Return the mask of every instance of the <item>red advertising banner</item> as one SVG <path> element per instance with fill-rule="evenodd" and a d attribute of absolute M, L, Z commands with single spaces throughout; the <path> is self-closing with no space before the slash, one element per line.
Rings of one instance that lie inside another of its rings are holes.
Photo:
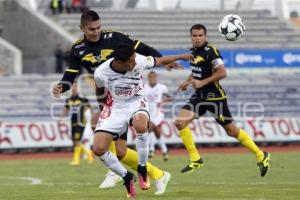
<path fill-rule="evenodd" d="M 62 121 L 33 121 L 0 121 L 0 149 L 44 147 L 66 147 L 72 145 L 70 129 L 70 124 Z M 263 118 L 259 119 L 251 118 L 253 119 L 241 120 L 236 120 L 237 125 L 245 130 L 255 141 L 264 142 L 273 142 L 300 141 L 300 118 Z M 237 142 L 234 138 L 228 137 L 222 127 L 217 124 L 213 118 L 201 118 L 201 119 L 193 121 L 190 125 L 195 142 L 200 143 L 216 143 Z M 161 123 L 162 130 L 162 134 L 167 144 L 172 144 L 181 143 L 181 140 L 178 135 L 178 132 L 172 120 L 166 119 Z M 128 144 L 135 144 L 136 134 L 134 130 L 130 126 L 128 133 Z"/>

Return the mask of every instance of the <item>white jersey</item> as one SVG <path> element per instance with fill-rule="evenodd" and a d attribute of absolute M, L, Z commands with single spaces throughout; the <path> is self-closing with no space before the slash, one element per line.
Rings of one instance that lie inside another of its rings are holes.
<path fill-rule="evenodd" d="M 135 68 L 131 71 L 129 71 L 122 73 L 115 71 L 111 66 L 113 59 L 113 57 L 102 64 L 95 70 L 94 77 L 97 87 L 106 87 L 112 97 L 112 108 L 117 107 L 126 107 L 128 102 L 130 102 L 144 98 L 145 93 L 144 88 L 142 72 L 143 69 L 150 68 L 155 66 L 155 59 L 151 56 L 146 57 L 137 53 L 135 58 L 136 64 Z"/>
<path fill-rule="evenodd" d="M 158 83 L 153 87 L 152 88 L 149 84 L 145 84 L 145 93 L 148 103 L 150 114 L 150 116 L 155 116 L 159 113 L 157 112 L 161 112 L 159 108 L 159 104 L 162 103 L 163 98 L 164 94 L 168 94 L 168 90 L 166 86 L 162 84 Z"/>

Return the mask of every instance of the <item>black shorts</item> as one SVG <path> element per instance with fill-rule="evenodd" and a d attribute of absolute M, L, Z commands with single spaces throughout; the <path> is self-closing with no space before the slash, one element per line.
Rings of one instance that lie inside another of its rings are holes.
<path fill-rule="evenodd" d="M 104 132 L 110 134 L 114 136 L 114 140 L 113 138 L 114 141 L 119 139 L 124 140 L 127 142 L 127 138 L 128 128 L 127 128 L 126 132 L 120 135 L 120 136 L 116 133 L 111 132 L 104 130 L 97 130 L 95 133 L 95 134 L 99 132 Z"/>
<path fill-rule="evenodd" d="M 84 130 L 85 127 L 77 125 L 72 125 L 72 131 L 71 129 L 72 133 L 72 140 L 75 141 L 81 141 L 81 140 Z"/>
<path fill-rule="evenodd" d="M 233 120 L 231 113 L 227 104 L 227 100 L 226 99 L 218 100 L 206 100 L 202 99 L 195 94 L 194 94 L 182 108 L 183 109 L 189 110 L 195 113 L 197 117 L 203 116 L 207 111 L 211 112 L 214 116 L 215 120 L 221 125 L 226 125 L 232 122 Z"/>

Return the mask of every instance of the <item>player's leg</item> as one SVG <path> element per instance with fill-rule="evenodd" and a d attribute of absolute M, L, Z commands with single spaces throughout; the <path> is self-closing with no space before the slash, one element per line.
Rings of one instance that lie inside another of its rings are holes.
<path fill-rule="evenodd" d="M 175 121 L 175 125 L 179 132 L 179 135 L 183 143 L 189 154 L 190 160 L 189 164 L 180 171 L 183 173 L 187 173 L 191 172 L 195 169 L 199 168 L 203 166 L 203 161 L 197 149 L 193 138 L 192 133 L 188 125 L 195 117 L 195 112 L 191 111 L 193 108 L 186 109 L 187 106 L 184 106 L 180 111 Z"/>
<path fill-rule="evenodd" d="M 161 138 L 161 129 L 160 125 L 156 126 L 155 125 L 154 132 L 154 133 L 157 139 L 157 141 L 159 145 L 163 155 L 164 161 L 167 161 L 169 157 L 168 156 L 168 149 L 163 138 L 162 136 Z"/>
<path fill-rule="evenodd" d="M 116 185 L 121 179 L 117 174 L 112 171 L 108 169 L 108 170 L 106 174 L 105 179 L 100 183 L 99 188 L 102 189 L 107 189 L 115 187 Z M 101 112 L 95 112 L 93 116 L 91 121 L 92 129 L 93 130 L 95 130 L 96 126 L 97 123 L 100 117 Z M 115 143 L 116 142 L 112 141 L 109 146 L 109 151 L 116 155 Z"/>
<path fill-rule="evenodd" d="M 257 146 L 253 140 L 246 131 L 236 126 L 235 123 L 231 122 L 231 123 L 224 125 L 223 126 L 225 130 L 228 135 L 235 138 L 245 147 L 255 155 L 257 160 L 257 164 L 260 170 L 261 176 L 265 176 L 270 166 L 270 154 L 266 152 L 264 152 Z"/>
<path fill-rule="evenodd" d="M 82 150 L 80 141 L 81 137 L 81 135 L 80 130 L 79 130 L 77 125 L 72 125 L 72 132 L 73 148 L 73 158 L 72 162 L 68 163 L 73 166 L 77 166 L 80 165 L 80 158 Z"/>
<path fill-rule="evenodd" d="M 100 130 L 95 132 L 93 147 L 93 151 L 99 161 L 100 161 L 108 168 L 123 178 L 127 191 L 127 197 L 134 197 L 136 194 L 134 183 L 135 179 L 134 175 L 130 172 L 126 170 L 126 169 L 119 161 L 117 157 L 108 150 L 110 144 L 114 137 L 115 136 L 110 133 L 106 132 Z"/>
<path fill-rule="evenodd" d="M 139 186 L 140 184 L 141 189 L 146 190 L 150 188 L 150 182 L 147 173 L 147 169 L 146 165 L 148 157 L 149 151 L 149 128 L 148 130 L 149 122 L 149 116 L 147 112 L 143 110 L 138 110 L 140 111 L 135 112 L 131 119 L 131 123 L 137 133 L 137 141 L 136 146 L 138 154 L 138 165 L 137 169 L 139 181 Z"/>
<path fill-rule="evenodd" d="M 150 132 L 149 133 L 149 156 L 147 157 L 152 158 L 154 156 L 155 150 L 155 145 L 157 140 L 155 135 L 153 131 L 152 131 Z"/>
<path fill-rule="evenodd" d="M 82 134 L 80 141 L 81 150 L 87 158 L 87 161 L 90 163 L 92 163 L 94 159 L 93 158 L 93 154 L 89 144 L 89 137 L 90 133 L 86 130 L 88 127 L 87 125 L 86 127 L 80 126 L 81 136 Z"/>
<path fill-rule="evenodd" d="M 151 122 L 153 129 L 157 142 L 160 147 L 161 150 L 163 154 L 164 160 L 167 161 L 168 159 L 168 150 L 164 140 L 162 136 L 161 138 L 161 128 L 160 126 L 163 121 L 164 117 L 164 114 L 160 112 L 157 112 L 155 115 L 151 116 Z"/>
<path fill-rule="evenodd" d="M 214 117 L 216 117 L 216 121 L 224 128 L 227 134 L 228 135 L 235 138 L 245 147 L 255 155 L 256 157 L 261 174 L 261 176 L 265 176 L 268 170 L 270 165 L 269 160 L 270 162 L 270 154 L 266 152 L 263 152 L 255 143 L 246 131 L 236 126 L 236 125 L 233 121 L 233 119 L 227 104 L 227 100 L 223 100 L 218 102 L 218 115 Z"/>
<path fill-rule="evenodd" d="M 115 141 L 118 158 L 120 161 L 128 166 L 132 169 L 136 171 L 137 171 L 138 163 L 138 153 L 135 151 L 127 147 L 127 143 L 126 142 L 127 138 L 122 135 L 116 142 Z M 147 162 L 146 166 L 148 175 L 155 180 L 156 189 L 155 193 L 156 195 L 160 195 L 164 193 L 167 187 L 169 181 L 171 177 L 171 174 L 167 172 L 160 169 L 149 162 Z"/>

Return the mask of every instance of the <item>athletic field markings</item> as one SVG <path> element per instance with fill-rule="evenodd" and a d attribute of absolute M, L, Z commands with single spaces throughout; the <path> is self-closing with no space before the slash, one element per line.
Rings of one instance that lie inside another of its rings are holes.
<path fill-rule="evenodd" d="M 30 177 L 14 177 L 4 176 L 0 176 L 0 179 L 18 179 L 23 180 L 30 181 L 30 184 L 33 185 L 38 185 L 42 184 L 42 180 L 38 178 Z M 1 182 L 0 184 L 1 186 Z"/>

